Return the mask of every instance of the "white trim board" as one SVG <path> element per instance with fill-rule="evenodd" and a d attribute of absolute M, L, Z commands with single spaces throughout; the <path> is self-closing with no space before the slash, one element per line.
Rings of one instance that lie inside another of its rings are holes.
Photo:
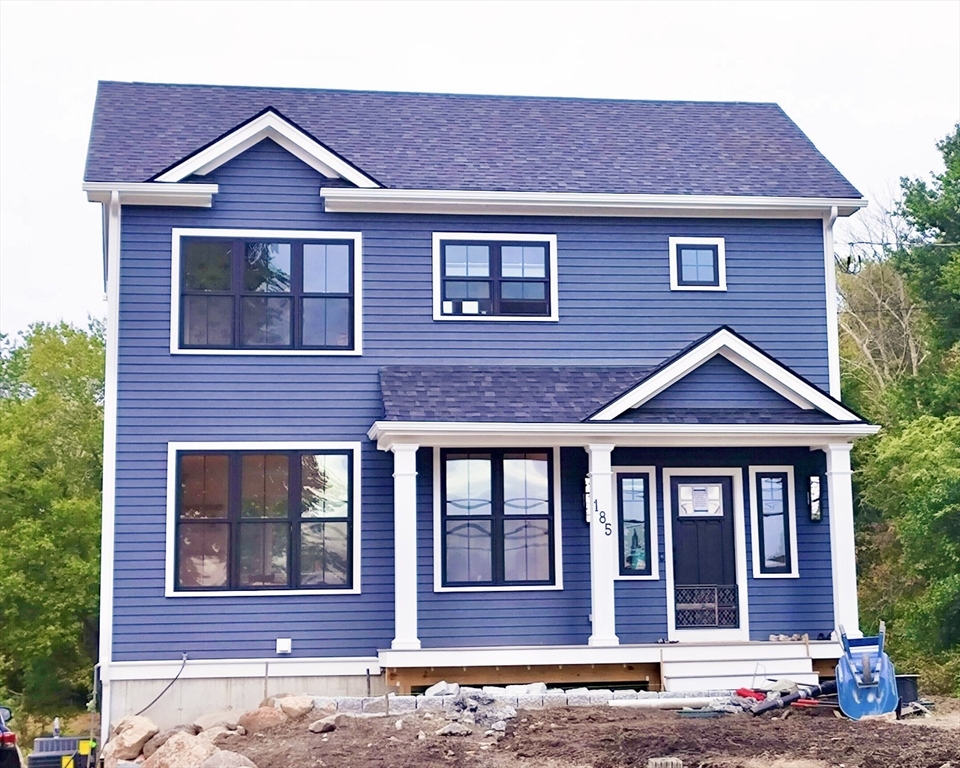
<path fill-rule="evenodd" d="M 488 585 L 472 587 L 459 586 L 453 587 L 443 586 L 442 581 L 441 482 L 441 449 L 435 446 L 432 450 L 433 475 L 432 492 L 433 512 L 432 516 L 433 538 L 433 585 L 435 593 L 446 592 L 509 592 L 532 591 L 563 591 L 562 556 L 562 518 L 560 452 L 559 447 L 552 447 L 553 475 L 553 496 L 554 568 L 555 579 L 553 585 L 509 586 Z"/>
<path fill-rule="evenodd" d="M 187 442 L 168 442 L 167 447 L 167 482 L 165 546 L 165 597 L 180 599 L 208 599 L 220 597 L 257 596 L 269 596 L 274 599 L 281 598 L 295 598 L 307 595 L 355 595 L 361 593 L 361 443 L 349 441 L 335 442 L 300 441 L 257 441 L 241 442 L 191 441 Z M 177 474 L 176 459 L 179 451 L 264 451 L 325 450 L 350 451 L 352 455 L 352 526 L 353 534 L 352 549 L 353 569 L 352 578 L 353 586 L 349 589 L 283 589 L 180 591 L 175 590 L 175 568 L 177 505 Z"/>
<path fill-rule="evenodd" d="M 269 110 L 243 124 L 208 146 L 183 160 L 157 177 L 157 182 L 179 182 L 193 175 L 204 176 L 263 140 L 270 139 L 328 179 L 343 178 L 360 188 L 373 189 L 380 185 L 351 164 L 321 144 L 273 110 Z"/>
<path fill-rule="evenodd" d="M 434 232 L 432 238 L 432 259 L 433 317 L 434 321 L 466 321 L 555 322 L 559 319 L 557 234 L 503 233 Z M 441 242 L 445 240 L 529 242 L 548 243 L 548 266 L 550 277 L 550 316 L 490 315 L 443 315 L 442 307 Z"/>
<path fill-rule="evenodd" d="M 794 468 L 790 465 L 750 465 L 749 470 L 749 486 L 752 566 L 752 579 L 780 579 L 799 578 L 798 554 Z M 757 475 L 762 473 L 784 473 L 787 477 L 787 486 L 785 493 L 787 500 L 787 533 L 789 540 L 791 563 L 791 571 L 784 573 L 762 573 L 760 554 L 760 529 L 759 525 L 760 509 L 760 500 L 757 491 Z"/>
<path fill-rule="evenodd" d="M 362 356 L 363 328 L 362 286 L 363 282 L 362 232 L 328 231 L 274 230 L 196 228 L 173 228 L 171 232 L 170 331 L 170 354 L 190 355 L 243 356 Z M 180 246 L 182 237 L 253 238 L 295 240 L 349 240 L 353 241 L 354 335 L 354 348 L 341 350 L 208 348 L 196 349 L 180 348 L 180 271 L 181 267 Z"/>
<path fill-rule="evenodd" d="M 858 416 L 805 381 L 798 376 L 727 329 L 721 328 L 691 349 L 592 416 L 590 421 L 610 421 L 632 408 L 637 408 L 674 384 L 718 354 L 799 407 L 808 410 L 816 408 L 841 422 L 862 422 Z"/>
<path fill-rule="evenodd" d="M 820 218 L 835 206 L 841 216 L 849 216 L 868 204 L 865 198 L 806 198 L 790 197 L 677 195 L 453 190 L 356 189 L 323 187 L 320 191 L 327 212 L 361 212 L 554 216 L 677 217 Z"/>
<path fill-rule="evenodd" d="M 656 581 L 660 579 L 659 542 L 657 476 L 657 469 L 653 466 L 631 466 L 613 465 L 612 470 L 612 505 L 617 533 L 618 560 L 614 579 L 620 581 Z M 651 575 L 622 575 L 619 559 L 622 555 L 622 542 L 619 537 L 621 532 L 618 487 L 618 474 L 647 473 L 649 485 L 647 490 L 648 502 L 648 523 L 650 530 L 650 549 L 648 556 L 651 563 Z"/>
<path fill-rule="evenodd" d="M 741 467 L 705 468 L 701 467 L 675 468 L 663 468 L 663 496 L 665 571 L 668 635 L 669 640 L 702 642 L 749 641 L 749 614 L 747 557 L 746 553 L 743 475 Z M 673 558 L 671 479 L 685 476 L 713 476 L 730 477 L 732 481 L 732 490 L 735 560 L 738 591 L 739 628 L 690 630 L 676 628 Z"/>
<path fill-rule="evenodd" d="M 371 675 L 379 675 L 381 671 L 380 663 L 376 657 L 336 657 L 332 658 L 214 659 L 187 659 L 186 664 L 179 660 L 159 660 L 116 662 L 113 666 L 115 671 L 114 680 L 172 680 L 183 667 L 180 679 L 206 679 L 287 677 L 366 676 L 368 669 Z"/>
<path fill-rule="evenodd" d="M 670 287 L 672 291 L 727 291 L 725 252 L 725 237 L 669 237 L 669 257 Z M 679 275 L 680 271 L 678 247 L 686 245 L 702 245 L 713 246 L 717 248 L 717 285 L 685 285 L 680 283 Z"/>
<path fill-rule="evenodd" d="M 211 208 L 213 196 L 219 192 L 217 184 L 165 184 L 154 182 L 86 182 L 82 186 L 89 202 L 109 203 L 113 192 L 117 192 L 121 205 L 192 207 Z"/>

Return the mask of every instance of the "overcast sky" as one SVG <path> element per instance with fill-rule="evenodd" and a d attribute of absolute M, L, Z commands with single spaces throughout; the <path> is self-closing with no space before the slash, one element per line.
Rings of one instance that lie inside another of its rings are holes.
<path fill-rule="evenodd" d="M 960 118 L 960 0 L 893 2 L 504 2 L 243 2 L 19 2 L 0 0 L 0 332 L 16 333 L 35 321 L 86 323 L 88 315 L 104 316 L 100 206 L 86 202 L 80 189 L 97 80 L 107 80 L 642 99 L 767 101 L 778 102 L 819 148 L 869 199 L 891 199 L 901 176 L 924 176 L 941 166 L 935 145 Z"/>

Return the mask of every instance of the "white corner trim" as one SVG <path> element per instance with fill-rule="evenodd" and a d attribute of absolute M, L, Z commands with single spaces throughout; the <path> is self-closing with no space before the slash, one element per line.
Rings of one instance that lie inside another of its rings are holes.
<path fill-rule="evenodd" d="M 298 441 L 190 441 L 186 442 L 168 442 L 167 447 L 167 469 L 165 552 L 165 597 L 178 599 L 230 597 L 249 597 L 262 596 L 295 598 L 307 595 L 353 595 L 361 593 L 361 500 L 361 443 L 349 441 L 336 442 Z M 353 510 L 352 527 L 353 532 L 352 551 L 353 567 L 352 580 L 353 586 L 349 589 L 302 589 L 252 590 L 177 591 L 175 587 L 176 567 L 175 563 L 177 510 L 177 454 L 182 451 L 277 451 L 281 450 L 351 451 L 352 455 L 352 479 Z"/>
<path fill-rule="evenodd" d="M 418 649 L 422 646 L 418 636 L 418 600 L 419 596 L 418 535 L 417 454 L 419 446 L 415 444 L 400 444 L 392 447 L 394 469 L 393 474 L 394 591 L 394 637 L 391 643 L 391 649 Z"/>
<path fill-rule="evenodd" d="M 212 679 L 286 677 L 365 676 L 369 670 L 370 675 L 379 675 L 382 669 L 376 657 L 280 658 L 259 659 L 187 659 L 185 664 L 180 660 L 158 660 L 115 662 L 115 681 L 172 680 L 183 667 L 180 679 Z"/>
<path fill-rule="evenodd" d="M 320 191 L 327 212 L 366 212 L 500 215 L 655 217 L 723 217 L 736 216 L 750 218 L 819 218 L 836 205 L 840 215 L 848 216 L 868 204 L 864 198 L 807 198 L 785 197 L 676 195 L 448 190 L 358 189 L 324 187 Z"/>
<path fill-rule="evenodd" d="M 107 225 L 104 235 L 106 239 L 107 265 L 106 276 L 108 301 L 106 335 L 103 450 L 101 552 L 100 577 L 100 621 L 99 656 L 100 678 L 103 684 L 101 742 L 106 744 L 111 720 L 111 689 L 113 633 L 117 455 L 119 329 L 121 204 L 119 192 L 113 191 L 107 205 Z"/>
<path fill-rule="evenodd" d="M 614 511 L 614 521 L 617 532 L 618 558 L 614 579 L 620 581 L 655 581 L 660 580 L 658 510 L 657 477 L 657 471 L 655 466 L 613 466 L 612 507 Z M 651 564 L 651 575 L 625 575 L 621 572 L 619 559 L 622 555 L 622 549 L 619 501 L 618 487 L 619 475 L 624 474 L 642 474 L 647 474 L 648 478 L 648 525 L 650 529 L 650 550 L 648 554 Z"/>
<path fill-rule="evenodd" d="M 558 301 L 558 267 L 557 234 L 506 233 L 434 232 L 432 242 L 433 320 L 441 321 L 495 322 L 499 321 L 522 322 L 555 322 L 559 320 Z M 442 304 L 441 243 L 446 240 L 531 242 L 548 243 L 548 261 L 550 276 L 550 315 L 537 317 L 510 315 L 442 315 Z"/>
<path fill-rule="evenodd" d="M 839 212 L 837 206 L 832 206 L 828 214 L 823 217 L 823 236 L 826 303 L 826 318 L 829 376 L 829 389 L 831 396 L 839 401 L 841 397 L 840 362 L 838 316 L 838 300 L 836 278 L 836 266 L 834 256 L 834 225 Z"/>
<path fill-rule="evenodd" d="M 562 521 L 560 450 L 558 446 L 553 448 L 553 487 L 554 503 L 553 516 L 554 550 L 554 566 L 555 580 L 553 585 L 510 586 L 447 587 L 443 585 L 442 563 L 441 468 L 441 448 L 433 447 L 433 556 L 434 592 L 489 592 L 562 591 L 563 587 L 562 558 Z"/>
<path fill-rule="evenodd" d="M 707 642 L 732 640 L 749 641 L 749 626 L 748 575 L 745 537 L 743 473 L 740 467 L 705 468 L 694 467 L 690 468 L 663 468 L 664 541 L 668 639 L 689 642 Z M 713 476 L 730 477 L 732 482 L 735 564 L 737 578 L 740 627 L 733 629 L 684 630 L 676 628 L 675 599 L 675 580 L 673 568 L 672 507 L 671 479 L 685 476 Z"/>
<path fill-rule="evenodd" d="M 721 354 L 728 360 L 794 404 L 805 409 L 816 408 L 841 422 L 860 422 L 859 418 L 841 404 L 828 397 L 774 360 L 756 349 L 726 329 L 720 329 L 683 355 L 604 408 L 592 417 L 590 421 L 610 421 L 631 408 L 639 407 L 684 377 L 717 354 Z"/>
<path fill-rule="evenodd" d="M 361 188 L 369 189 L 378 188 L 379 184 L 343 159 L 273 111 L 268 111 L 235 129 L 217 141 L 182 161 L 157 177 L 157 182 L 179 182 L 192 175 L 206 175 L 264 139 L 271 139 L 296 157 L 328 178 L 342 178 Z"/>
<path fill-rule="evenodd" d="M 752 579 L 770 579 L 799 578 L 798 549 L 796 526 L 796 504 L 794 470 L 793 465 L 750 465 L 749 470 L 749 485 L 752 567 Z M 763 573 L 760 552 L 760 499 L 757 490 L 757 475 L 763 473 L 784 473 L 787 477 L 787 506 L 788 534 L 791 560 L 791 571 L 784 573 Z"/>
<path fill-rule="evenodd" d="M 669 237 L 669 255 L 670 287 L 672 291 L 726 291 L 725 238 L 721 237 Z M 681 285 L 679 278 L 680 269 L 677 248 L 682 245 L 705 245 L 717 247 L 717 263 L 718 285 Z"/>
<path fill-rule="evenodd" d="M 362 295 L 363 277 L 362 232 L 283 230 L 230 229 L 201 228 L 173 228 L 171 232 L 170 331 L 170 354 L 217 356 L 281 356 L 288 357 L 305 356 L 320 357 L 343 356 L 361 356 L 363 339 L 363 299 Z M 214 348 L 186 349 L 180 347 L 180 326 L 181 304 L 180 300 L 181 264 L 180 252 L 181 240 L 186 237 L 254 238 L 296 240 L 353 240 L 354 323 L 354 348 L 346 350 L 264 349 L 218 349 Z"/>
<path fill-rule="evenodd" d="M 119 193 L 120 205 L 149 206 L 198 207 L 211 208 L 213 196 L 218 193 L 218 184 L 164 184 L 153 182 L 84 182 L 82 189 L 87 195 L 88 201 L 108 204 L 113 192 Z"/>

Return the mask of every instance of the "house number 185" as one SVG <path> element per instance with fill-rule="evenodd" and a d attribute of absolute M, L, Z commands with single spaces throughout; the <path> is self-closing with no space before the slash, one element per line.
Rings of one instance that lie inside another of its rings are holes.
<path fill-rule="evenodd" d="M 608 536 L 612 536 L 612 529 L 611 525 L 607 520 L 606 512 L 599 509 L 597 500 L 593 500 L 594 510 L 597 515 L 597 519 L 604 527 L 604 535 Z"/>

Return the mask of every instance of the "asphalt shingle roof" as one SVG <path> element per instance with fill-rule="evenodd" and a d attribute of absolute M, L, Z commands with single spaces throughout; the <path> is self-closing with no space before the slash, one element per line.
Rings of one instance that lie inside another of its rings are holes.
<path fill-rule="evenodd" d="M 85 181 L 144 182 L 271 106 L 384 186 L 397 189 L 454 189 L 463 190 L 860 198 L 860 193 L 834 168 L 776 104 L 643 101 L 366 92 L 275 88 L 100 82 L 98 90 L 85 174 Z"/>
<path fill-rule="evenodd" d="M 389 366 L 381 369 L 380 378 L 385 417 L 389 421 L 539 423 L 577 423 L 585 421 L 600 408 L 632 388 L 656 369 L 647 367 L 533 366 Z M 662 409 L 641 407 L 627 411 L 615 421 L 622 423 L 717 424 L 827 424 L 837 421 L 820 411 L 795 408 L 758 409 Z"/>

